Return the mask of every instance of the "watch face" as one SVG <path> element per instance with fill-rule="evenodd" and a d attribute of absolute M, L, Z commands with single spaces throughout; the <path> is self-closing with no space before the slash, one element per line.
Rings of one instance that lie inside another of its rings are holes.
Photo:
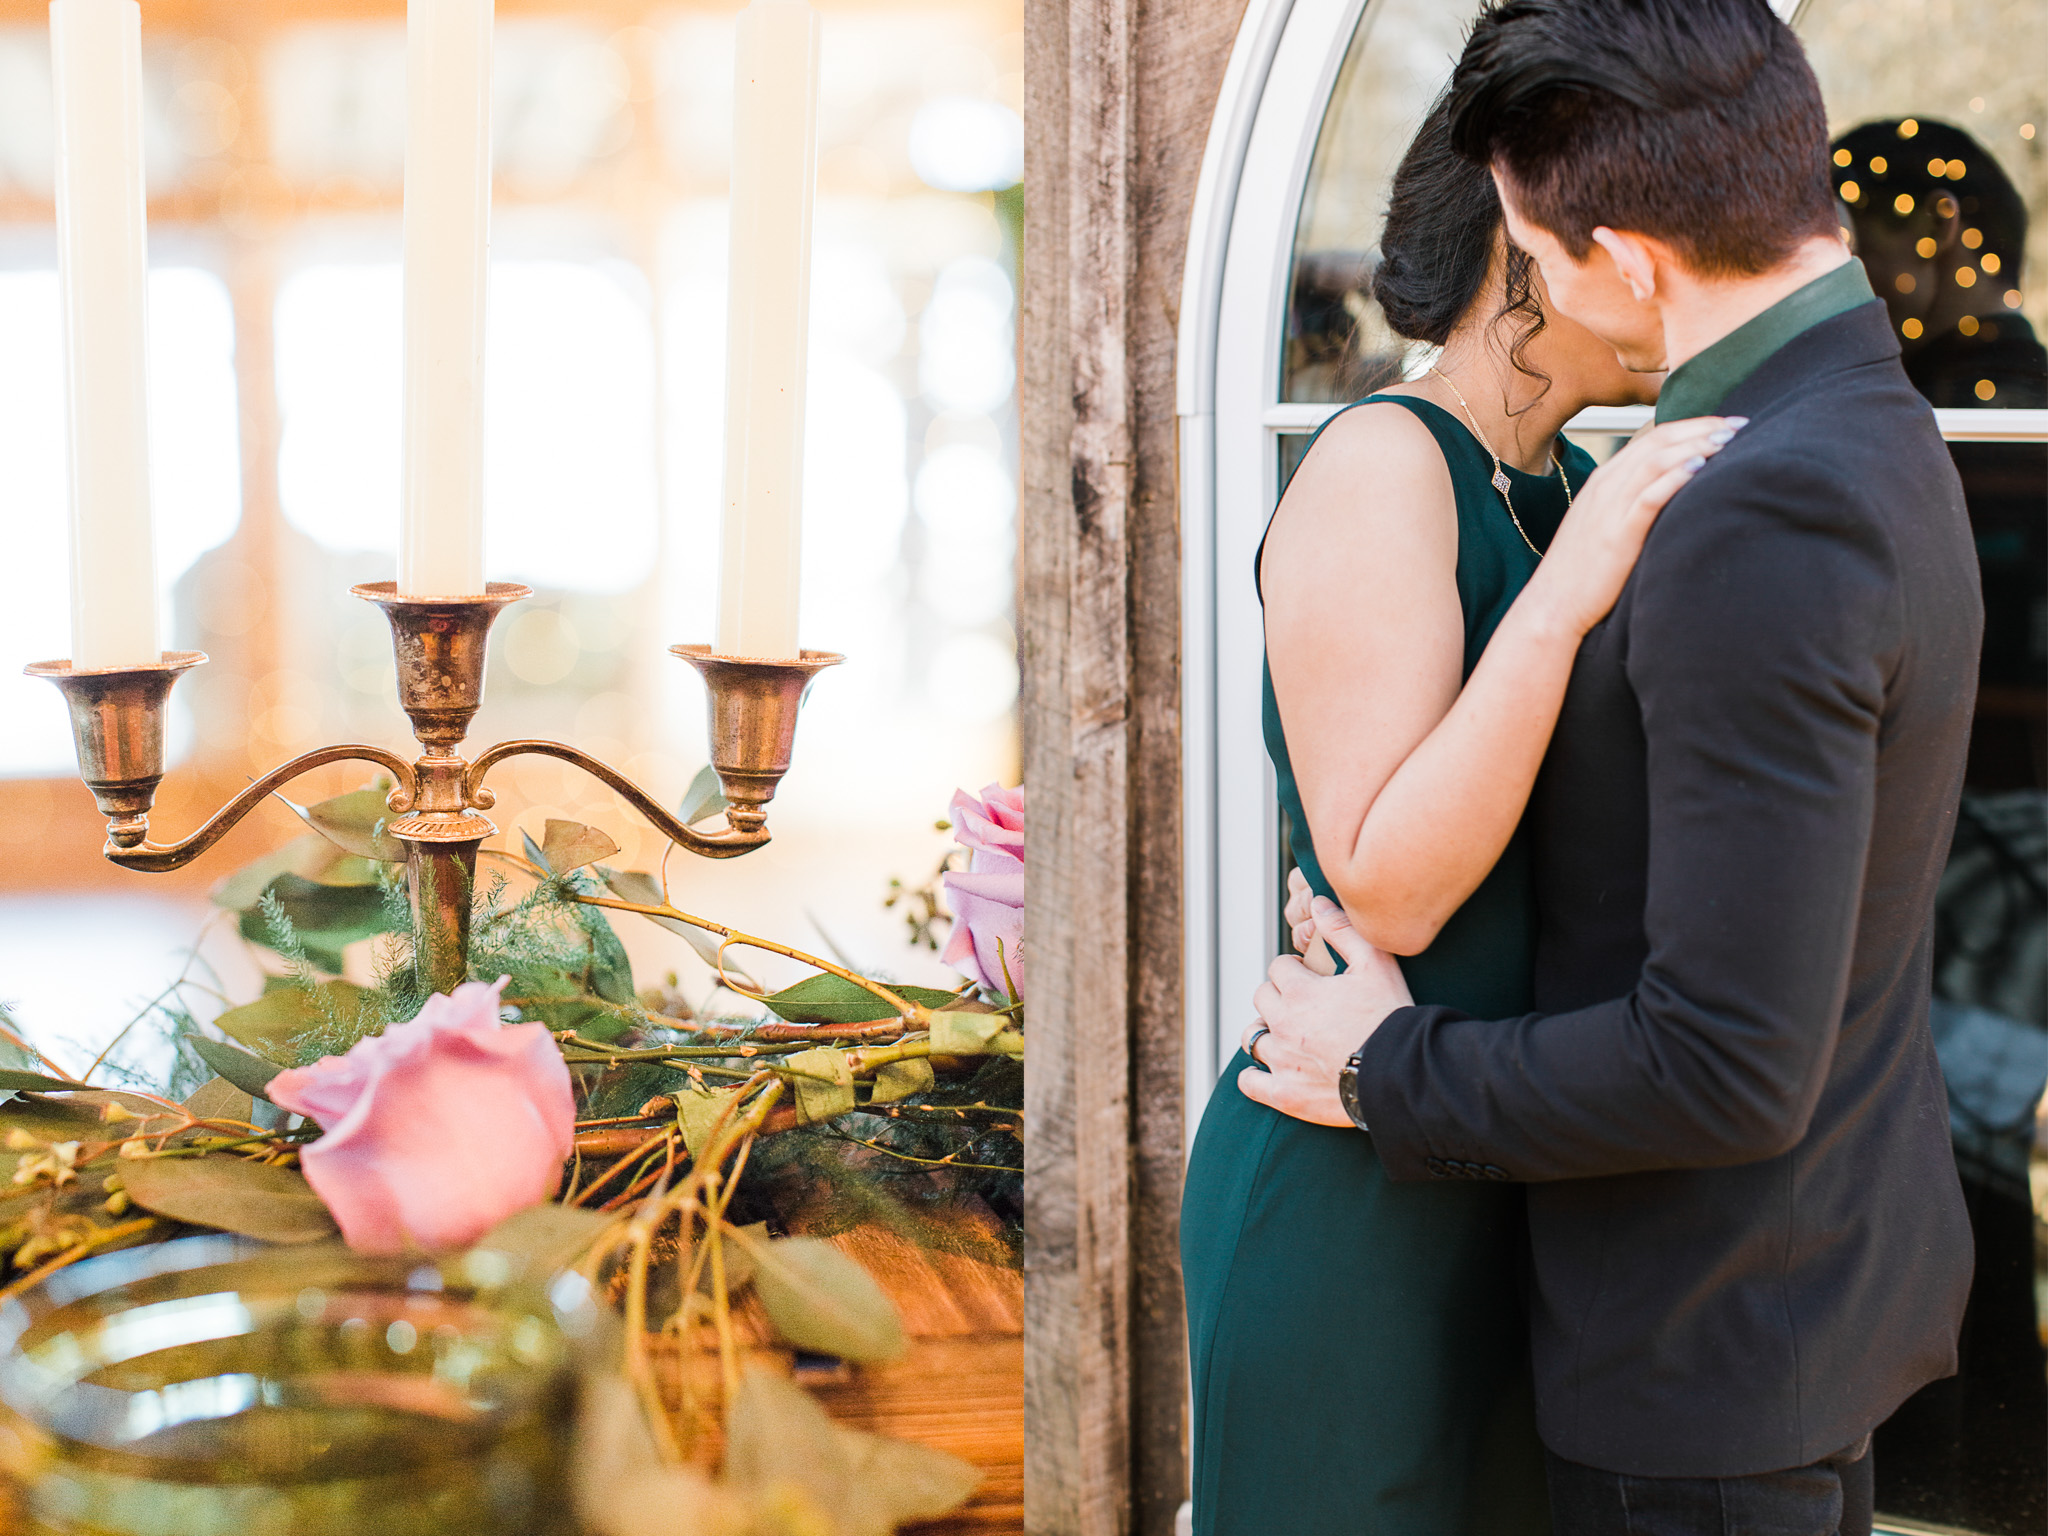
<path fill-rule="evenodd" d="M 1357 1097 L 1357 1058 L 1348 1061 L 1340 1074 L 1338 1086 L 1340 1101 L 1348 1117 L 1356 1124 L 1360 1123 L 1361 1117 Z"/>

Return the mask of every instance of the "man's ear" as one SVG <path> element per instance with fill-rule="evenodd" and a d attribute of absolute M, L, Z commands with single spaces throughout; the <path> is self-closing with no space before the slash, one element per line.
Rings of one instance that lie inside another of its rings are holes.
<path fill-rule="evenodd" d="M 1658 252 L 1653 242 L 1642 236 L 1600 226 L 1591 230 L 1591 240 L 1606 254 L 1638 303 L 1647 302 L 1657 295 Z"/>

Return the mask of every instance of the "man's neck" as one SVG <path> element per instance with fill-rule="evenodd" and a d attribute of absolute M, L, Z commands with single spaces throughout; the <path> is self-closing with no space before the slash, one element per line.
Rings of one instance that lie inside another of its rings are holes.
<path fill-rule="evenodd" d="M 1665 369 L 1673 370 L 1816 279 L 1854 259 L 1839 239 L 1816 236 L 1802 243 L 1786 261 L 1754 277 L 1703 279 L 1667 268 L 1660 275 L 1661 314 L 1665 341 Z"/>

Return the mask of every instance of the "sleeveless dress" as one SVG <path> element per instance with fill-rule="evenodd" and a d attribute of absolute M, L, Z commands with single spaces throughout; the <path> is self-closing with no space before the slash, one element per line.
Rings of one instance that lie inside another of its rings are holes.
<path fill-rule="evenodd" d="M 1523 1190 L 1511 1184 L 1389 1182 L 1366 1133 L 1298 1122 L 1243 1097 L 1235 1080 L 1251 1059 L 1237 1052 L 1206 1106 L 1186 1174 L 1180 1226 L 1194 1400 L 1193 1527 L 1199 1536 L 1539 1536 L 1550 1524 L 1526 1345 Z M 1415 999 L 1497 1019 L 1529 1011 L 1535 925 L 1526 838 L 1518 831 L 1497 865 L 1424 953 L 1400 962 Z M 1466 677 L 1537 563 L 1490 482 L 1493 461 L 1459 420 L 1425 400 L 1375 395 L 1411 411 L 1435 437 L 1451 472 L 1458 522 L 1456 581 L 1464 616 Z M 1313 849 L 1267 672 L 1263 723 L 1295 860 L 1315 891 L 1335 899 Z M 1567 509 L 1559 480 L 1508 469 L 1515 510 L 1538 547 L 1547 547 Z M 1575 490 L 1595 468 L 1582 449 L 1563 447 L 1565 474 Z"/>

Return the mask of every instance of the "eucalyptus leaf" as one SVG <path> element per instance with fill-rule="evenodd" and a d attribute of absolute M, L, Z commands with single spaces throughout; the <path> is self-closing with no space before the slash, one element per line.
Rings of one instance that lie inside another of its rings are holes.
<path fill-rule="evenodd" d="M 195 1034 L 184 1037 L 191 1049 L 225 1081 L 249 1096 L 269 1102 L 267 1088 L 270 1081 L 281 1069 L 276 1063 L 230 1044 L 216 1041 Z"/>
<path fill-rule="evenodd" d="M 756 1521 L 746 1499 L 716 1484 L 694 1465 L 666 1466 L 657 1452 L 636 1389 L 618 1372 L 588 1372 L 580 1381 L 571 1477 L 581 1528 L 597 1536 L 775 1536 L 778 1528 Z"/>
<path fill-rule="evenodd" d="M 725 1280 L 729 1296 L 736 1296 L 751 1284 L 759 1269 L 746 1239 L 764 1242 L 771 1240 L 766 1220 L 741 1226 L 726 1225 L 727 1236 L 738 1232 L 740 1241 L 727 1240 L 722 1243 Z M 708 1262 L 700 1276 L 699 1289 L 708 1295 L 713 1285 Z"/>
<path fill-rule="evenodd" d="M 837 1529 L 836 1513 L 850 1493 L 851 1470 L 832 1420 L 811 1395 L 791 1382 L 757 1369 L 748 1372 L 727 1410 L 724 1476 L 730 1486 L 757 1495 L 780 1485 L 798 1488 L 816 1504 L 829 1529 Z"/>
<path fill-rule="evenodd" d="M 490 1251 L 512 1262 L 508 1279 L 545 1280 L 576 1262 L 599 1234 L 618 1219 L 615 1215 L 545 1201 L 502 1220 L 473 1245 L 474 1252 Z"/>
<path fill-rule="evenodd" d="M 705 819 L 726 809 L 730 802 L 723 792 L 721 782 L 714 768 L 708 763 L 697 772 L 683 796 L 679 806 L 678 816 L 684 825 L 693 826 Z"/>
<path fill-rule="evenodd" d="M 928 1058 L 916 1057 L 884 1064 L 875 1074 L 871 1103 L 884 1104 L 903 1100 L 931 1089 L 935 1082 L 935 1073 Z"/>
<path fill-rule="evenodd" d="M 760 1370 L 748 1374 L 727 1415 L 726 1478 L 733 1486 L 757 1494 L 779 1487 L 799 1489 L 838 1536 L 891 1536 L 903 1523 L 936 1518 L 959 1508 L 983 1477 L 974 1466 L 943 1452 L 837 1425 L 811 1395 L 791 1382 Z"/>
<path fill-rule="evenodd" d="M 331 847 L 318 834 L 308 833 L 223 877 L 213 887 L 209 896 L 214 905 L 234 912 L 245 912 L 255 907 L 266 889 L 281 875 L 297 873 L 300 860 L 300 845 L 309 841 Z"/>
<path fill-rule="evenodd" d="M 702 1159 L 714 1130 L 722 1119 L 729 1125 L 731 1121 L 730 1107 L 744 1090 L 744 1084 L 716 1090 L 695 1085 L 672 1096 L 686 1148 L 694 1163 Z"/>
<path fill-rule="evenodd" d="M 799 1124 L 817 1124 L 849 1112 L 856 1107 L 853 1072 L 845 1049 L 822 1046 L 795 1053 L 785 1058 L 781 1064 L 791 1075 Z"/>
<path fill-rule="evenodd" d="M 294 1037 L 327 1022 L 330 1013 L 344 1020 L 356 1017 L 369 993 L 363 988 L 342 980 L 329 980 L 310 988 L 293 984 L 268 992 L 254 1002 L 223 1012 L 215 1021 L 219 1028 L 247 1046 L 281 1046 Z M 202 1052 L 209 1065 L 234 1080 L 224 1067 Z M 203 1043 L 195 1038 L 194 1046 L 197 1050 Z"/>
<path fill-rule="evenodd" d="M 600 829 L 576 822 L 551 818 L 546 821 L 541 849 L 546 866 L 554 873 L 560 875 L 618 852 L 618 844 Z"/>
<path fill-rule="evenodd" d="M 667 905 L 661 886 L 652 876 L 640 871 L 621 872 L 607 869 L 601 871 L 609 887 L 621 899 L 643 906 Z M 720 967 L 720 942 L 711 932 L 671 918 L 641 913 L 648 920 L 684 938 L 704 962 L 715 970 Z M 758 985 L 728 949 L 723 964 L 725 974 L 745 987 L 758 991 Z"/>
<path fill-rule="evenodd" d="M 0 1069 L 0 1103 L 5 1103 L 21 1092 L 41 1092 L 75 1090 L 83 1087 L 80 1083 L 36 1072 Z"/>
<path fill-rule="evenodd" d="M 299 1171 L 225 1154 L 196 1157 L 167 1157 L 124 1160 L 119 1167 L 124 1187 L 135 1204 L 158 1215 L 280 1244 L 300 1244 L 334 1237 L 337 1228 L 322 1202 Z"/>
<path fill-rule="evenodd" d="M 788 1022 L 808 1024 L 851 1024 L 873 1022 L 896 1017 L 896 1011 L 882 998 L 858 984 L 831 973 L 821 973 L 763 999 L 769 1008 Z M 888 989 L 907 1000 L 933 1009 L 954 1002 L 954 994 L 928 988 L 892 985 Z"/>
<path fill-rule="evenodd" d="M 545 872 L 551 873 L 545 854 L 541 847 L 524 828 L 520 828 L 520 834 L 525 855 L 528 860 Z"/>
<path fill-rule="evenodd" d="M 830 1243 L 813 1237 L 795 1237 L 748 1245 L 758 1265 L 756 1286 L 771 1323 L 782 1338 L 796 1346 L 859 1362 L 899 1359 L 908 1347 L 894 1303 L 864 1268 Z"/>
<path fill-rule="evenodd" d="M 381 890 L 375 886 L 327 886 L 287 872 L 274 878 L 261 894 L 272 895 L 295 929 L 310 961 L 331 973 L 341 970 L 341 951 L 348 944 L 392 930 L 392 923 Z M 241 912 L 239 927 L 243 938 L 270 948 L 274 939 L 261 907 L 254 904 Z"/>
<path fill-rule="evenodd" d="M 591 989 L 605 1001 L 624 1006 L 634 1005 L 637 1001 L 630 960 L 603 910 L 578 904 L 574 911 L 592 943 Z"/>
<path fill-rule="evenodd" d="M 930 1046 L 932 1054 L 942 1056 L 1021 1055 L 1022 1032 L 1010 1032 L 1006 1038 L 1007 1017 L 1003 1015 L 959 1010 L 935 1012 L 931 1020 Z M 1011 1049 L 1013 1043 L 1019 1048 Z"/>
<path fill-rule="evenodd" d="M 215 1076 L 183 1101 L 185 1110 L 196 1119 L 236 1121 L 254 1124 L 255 1105 L 253 1095 L 237 1086 L 223 1076 Z"/>
<path fill-rule="evenodd" d="M 983 1471 L 961 1458 L 924 1445 L 835 1425 L 835 1433 L 848 1468 L 850 1492 L 839 1511 L 839 1536 L 891 1536 L 903 1523 L 938 1519 L 964 1505 L 984 1479 Z"/>
<path fill-rule="evenodd" d="M 318 833 L 307 832 L 268 855 L 223 878 L 212 890 L 209 897 L 216 906 L 239 912 L 254 907 L 277 876 L 290 874 L 318 885 L 342 887 L 377 887 L 381 864 L 349 853 Z"/>
<path fill-rule="evenodd" d="M 381 862 L 402 862 L 406 856 L 404 845 L 382 831 L 391 814 L 387 805 L 388 781 L 303 807 L 287 800 L 286 804 L 318 833 L 348 853 L 364 859 Z"/>

